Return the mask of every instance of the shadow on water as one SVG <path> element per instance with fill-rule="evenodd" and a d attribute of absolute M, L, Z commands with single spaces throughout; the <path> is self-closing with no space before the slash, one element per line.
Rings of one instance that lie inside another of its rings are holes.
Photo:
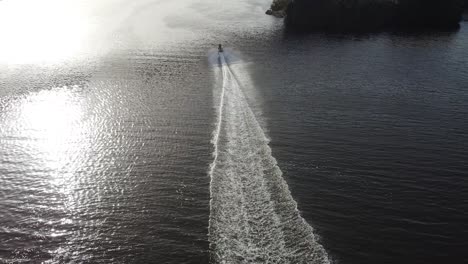
<path fill-rule="evenodd" d="M 350 38 L 354 40 L 359 40 L 372 38 L 381 35 L 391 35 L 405 37 L 437 37 L 452 36 L 457 34 L 461 31 L 461 26 L 453 28 L 431 28 L 433 29 L 425 28 L 403 28 L 387 30 L 371 31 L 329 31 L 307 30 L 293 29 L 285 27 L 283 31 L 283 38 L 287 40 L 290 39 L 290 40 L 307 38 L 311 36 L 318 36 L 323 38 L 327 38 L 340 40 L 349 40 Z"/>
<path fill-rule="evenodd" d="M 248 58 L 256 64 L 250 68 L 253 81 L 267 104 L 263 108 L 268 124 L 272 150 L 302 214 L 321 236 L 321 242 L 333 258 L 344 263 L 442 263 L 448 259 L 464 262 L 468 257 L 464 252 L 466 233 L 459 234 L 461 220 L 467 222 L 466 203 L 459 200 L 468 184 L 462 173 L 466 168 L 462 157 L 468 154 L 465 142 L 468 123 L 459 118 L 468 113 L 466 108 L 468 80 L 466 49 L 468 35 L 466 22 L 457 30 L 399 31 L 358 34 L 278 31 L 260 43 L 253 43 L 245 48 Z"/>

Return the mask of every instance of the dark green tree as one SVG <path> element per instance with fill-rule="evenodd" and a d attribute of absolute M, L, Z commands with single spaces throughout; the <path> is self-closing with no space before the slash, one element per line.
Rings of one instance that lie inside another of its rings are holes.
<path fill-rule="evenodd" d="M 311 30 L 358 31 L 372 31 L 390 28 L 452 28 L 457 26 L 461 20 L 463 11 L 464 0 L 292 0 L 288 5 L 286 23 L 293 28 L 302 28 Z"/>
<path fill-rule="evenodd" d="M 463 0 L 399 0 L 398 7 L 398 22 L 403 26 L 430 27 L 448 27 L 457 25 L 461 21 L 463 10 Z"/>

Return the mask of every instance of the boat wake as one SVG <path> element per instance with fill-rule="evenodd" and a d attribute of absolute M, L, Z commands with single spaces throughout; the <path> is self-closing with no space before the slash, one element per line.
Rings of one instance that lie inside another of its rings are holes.
<path fill-rule="evenodd" d="M 301 217 L 280 169 L 272 155 L 268 140 L 254 113 L 250 107 L 239 82 L 225 58 L 223 53 L 219 53 L 220 70 L 222 74 L 222 82 L 221 91 L 215 91 L 219 96 L 217 107 L 217 122 L 212 140 L 214 147 L 214 160 L 210 167 L 211 184 L 210 219 L 209 233 L 211 257 L 213 262 L 220 263 L 330 263 L 327 253 L 317 240 L 313 233 L 313 228 Z"/>

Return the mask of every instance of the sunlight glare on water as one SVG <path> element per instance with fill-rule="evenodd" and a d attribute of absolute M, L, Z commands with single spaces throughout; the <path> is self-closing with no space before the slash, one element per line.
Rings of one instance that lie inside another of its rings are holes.
<path fill-rule="evenodd" d="M 18 64 L 35 63 L 55 63 L 74 56 L 79 52 L 86 33 L 89 29 L 89 23 L 84 16 L 80 16 L 80 7 L 70 1 L 48 0 L 43 1 L 25 0 L 16 0 L 14 1 L 0 1 L 0 30 L 2 37 L 0 44 L 0 63 Z"/>
<path fill-rule="evenodd" d="M 83 111 L 79 99 L 69 87 L 62 87 L 29 94 L 21 97 L 15 104 L 11 104 L 9 113 L 3 117 L 8 125 L 4 127 L 2 134 L 6 135 L 10 134 L 12 140 L 4 142 L 12 145 L 13 148 L 22 150 L 24 159 L 32 158 L 38 167 L 45 171 L 50 171 L 49 176 L 43 184 L 65 195 L 73 188 L 73 181 L 70 173 L 79 169 L 81 161 L 79 156 L 83 156 L 89 147 L 84 137 L 88 137 L 86 122 L 83 122 Z"/>
<path fill-rule="evenodd" d="M 51 169 L 58 169 L 62 166 L 67 165 L 62 163 L 64 156 L 68 153 L 68 148 L 76 146 L 72 142 L 82 142 L 79 138 L 83 133 L 83 125 L 80 123 L 82 114 L 80 105 L 74 101 L 70 91 L 65 89 L 54 89 L 44 91 L 29 97 L 25 98 L 20 107 L 19 120 L 16 121 L 19 126 L 23 126 L 18 130 L 27 138 L 34 138 L 37 140 L 31 142 L 36 150 L 44 156 L 43 160 L 48 164 Z"/>

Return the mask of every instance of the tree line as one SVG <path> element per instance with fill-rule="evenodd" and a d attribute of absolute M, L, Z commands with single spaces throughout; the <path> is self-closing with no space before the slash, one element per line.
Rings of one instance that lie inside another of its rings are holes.
<path fill-rule="evenodd" d="M 468 0 L 274 0 L 271 7 L 272 11 L 285 10 L 286 14 L 286 23 L 289 27 L 313 30 L 339 30 L 343 31 L 356 30 L 363 30 L 368 31 L 392 28 L 452 28 L 457 27 L 462 18 L 464 7 L 468 7 Z"/>

